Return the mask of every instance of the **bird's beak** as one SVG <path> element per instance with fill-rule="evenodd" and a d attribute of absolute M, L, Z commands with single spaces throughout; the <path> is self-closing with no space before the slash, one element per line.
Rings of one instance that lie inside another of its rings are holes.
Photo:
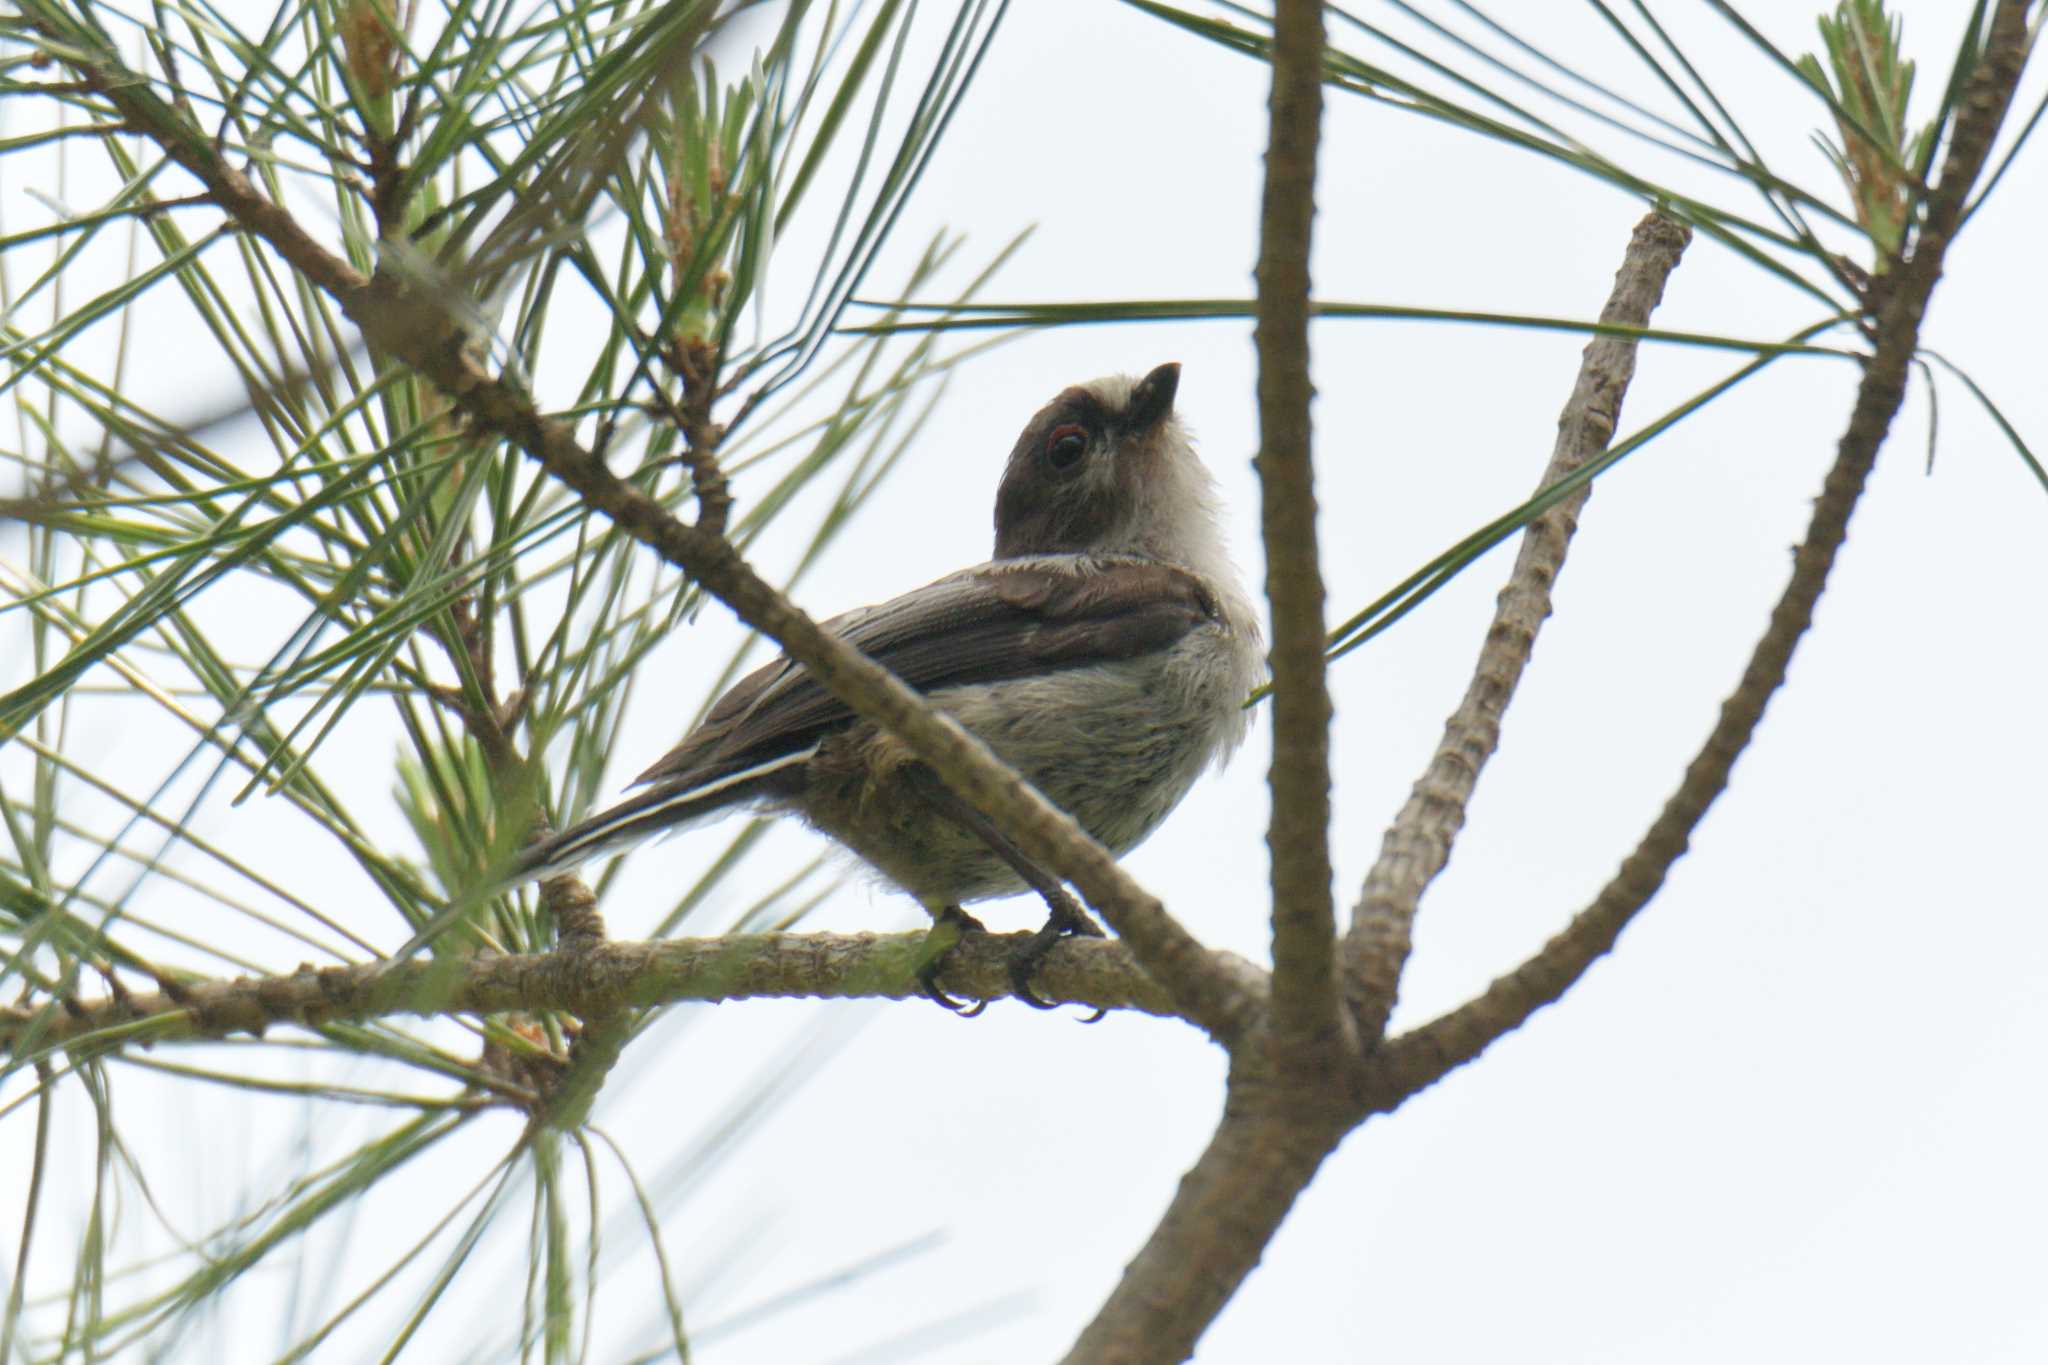
<path fill-rule="evenodd" d="M 1176 362 L 1170 362 L 1159 366 L 1149 373 L 1133 391 L 1127 410 L 1126 421 L 1133 431 L 1148 431 L 1172 412 L 1179 379 L 1181 366 Z"/>

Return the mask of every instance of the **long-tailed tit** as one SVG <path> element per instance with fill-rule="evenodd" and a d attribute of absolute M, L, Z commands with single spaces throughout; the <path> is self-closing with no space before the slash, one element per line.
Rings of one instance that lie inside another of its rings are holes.
<path fill-rule="evenodd" d="M 1180 366 L 1166 363 L 1139 380 L 1117 375 L 1066 389 L 1033 417 L 1017 441 L 996 496 L 994 558 L 886 602 L 826 621 L 825 626 L 932 698 L 1117 856 L 1155 830 L 1208 765 L 1229 755 L 1246 733 L 1244 702 L 1261 669 L 1259 626 L 1220 536 L 1212 481 L 1173 410 Z M 524 876 L 558 875 L 585 860 L 739 805 L 796 815 L 849 848 L 935 913 L 980 928 L 959 909 L 966 902 L 1036 889 L 1052 912 L 1044 928 L 1010 960 L 1015 994 L 1037 1006 L 1028 975 L 1061 935 L 1100 932 L 1059 884 L 890 735 L 856 716 L 787 657 L 752 672 L 723 695 L 696 729 L 637 779 L 648 789 L 531 848 L 521 865 Z M 923 979 L 933 999 L 952 1005 L 936 985 L 937 958 Z"/>

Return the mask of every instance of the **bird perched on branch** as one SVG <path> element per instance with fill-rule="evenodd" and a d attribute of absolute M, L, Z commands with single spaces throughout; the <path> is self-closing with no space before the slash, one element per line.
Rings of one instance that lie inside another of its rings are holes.
<path fill-rule="evenodd" d="M 1157 827 L 1205 769 L 1237 747 L 1248 726 L 1243 704 L 1260 671 L 1260 630 L 1220 536 L 1213 485 L 1174 409 L 1180 366 L 1166 363 L 1139 380 L 1119 375 L 1067 388 L 1034 416 L 1016 441 L 996 497 L 994 558 L 881 604 L 823 623 L 949 713 L 1115 855 L 1127 853 Z M 714 704 L 702 723 L 637 779 L 646 790 L 528 849 L 521 876 L 558 876 L 583 861 L 741 805 L 797 816 L 850 849 L 940 917 L 979 931 L 962 904 L 1034 889 L 1048 904 L 1050 919 L 1008 963 L 1015 994 L 1040 1008 L 1029 975 L 1061 936 L 1101 933 L 1050 871 L 1036 864 L 890 734 L 855 715 L 786 656 L 742 678 Z M 957 1009 L 936 983 L 943 956 L 930 960 L 920 979 L 931 998 Z"/>

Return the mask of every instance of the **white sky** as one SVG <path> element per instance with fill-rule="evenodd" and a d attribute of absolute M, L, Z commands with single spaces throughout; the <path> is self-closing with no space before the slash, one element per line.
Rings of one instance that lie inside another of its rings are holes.
<path fill-rule="evenodd" d="M 2040 1360 L 2048 1351 L 2044 1073 L 2048 1035 L 2042 881 L 2048 498 L 1957 383 L 1941 381 L 1939 458 L 1926 476 L 1927 389 L 1916 383 L 1786 689 L 1663 894 L 1563 1004 L 1335 1154 L 1201 1348 L 1199 1361 Z M 815 1024 L 844 1043 L 667 1225 L 682 1277 L 716 1276 L 686 1307 L 700 1325 L 883 1247 L 941 1231 L 944 1247 L 698 1351 L 715 1365 L 834 1360 L 916 1325 L 993 1304 L 988 1331 L 911 1358 L 1023 1363 L 1057 1356 L 1109 1289 L 1214 1126 L 1223 1060 L 1191 1027 L 1117 1016 L 1093 1028 L 1005 1003 L 966 1023 L 924 1005 L 764 1003 L 683 1011 L 628 1056 L 596 1114 L 651 1180 L 791 1038 Z M 1553 934 L 1613 871 L 1676 783 L 1761 629 L 1844 421 L 1857 372 L 1848 361 L 1788 360 L 1633 457 L 1600 484 L 1453 866 L 1427 897 L 1397 1026 L 1459 1003 Z M 1028 222 L 1039 231 L 988 294 L 999 300 L 1245 296 L 1251 290 L 1266 70 L 1112 3 L 1018 5 L 865 293 L 882 295 L 933 230 L 964 231 L 978 260 Z M 1327 322 L 1315 330 L 1319 488 L 1332 620 L 1349 613 L 1534 487 L 1583 341 L 1569 336 L 1439 325 Z M 1328 102 L 1314 275 L 1318 297 L 1588 318 L 1599 308 L 1641 205 L 1565 169 L 1339 94 Z M 1182 361 L 1179 406 L 1225 489 L 1239 559 L 1258 582 L 1249 323 L 1065 329 L 1010 345 L 964 371 L 906 466 L 800 594 L 818 616 L 891 594 L 986 555 L 993 484 L 1018 426 L 1067 382 Z M 1334 670 L 1337 896 L 1346 908 L 1462 686 L 1507 558 L 1500 555 Z M 2044 446 L 2039 230 L 2048 202 L 2040 147 L 2032 147 L 1954 251 L 1925 334 Z M 1264 736 L 1126 861 L 1204 941 L 1265 957 Z M 1807 140 L 1820 111 L 1701 7 L 1661 5 L 1780 173 L 1832 195 L 1834 180 Z M 1814 319 L 1814 305 L 1703 240 L 1674 276 L 1658 327 L 1775 339 Z M 156 1172 L 218 1215 L 267 1188 L 305 1117 L 274 1102 L 250 1118 L 210 1094 L 223 1115 Z M 735 633 L 721 612 L 649 665 L 615 767 L 622 783 L 665 746 Z M 722 841 L 712 836 L 645 849 L 606 912 L 614 934 L 636 936 Z M 1629 432 L 1740 363 L 1736 355 L 1649 347 L 1621 423 Z M 1582 7 L 1539 5 L 1527 22 L 1602 78 L 1656 93 Z M 503 1312 L 523 1272 L 524 1204 L 456 1289 L 466 1314 Z M 407 1175 L 432 1206 L 479 1178 L 515 1131 L 508 1119 Z M 1905 0 L 1906 35 L 1930 88 L 1944 78 L 1961 0 Z M 817 928 L 906 928 L 915 909 L 887 891 L 852 885 L 816 917 Z M 646 1280 L 624 1274 L 598 1298 L 609 1328 L 654 1322 Z M 1811 46 L 1808 6 L 1744 6 L 1785 47 Z M 214 831 L 291 827 L 216 801 Z M 1018 899 L 983 915 L 1002 929 L 1037 924 L 1037 903 Z M 364 1222 L 344 1265 L 390 1255 Z M 0 1124 L 0 1161 L 17 1161 L 29 1124 Z M 387 748 L 365 758 L 366 791 L 389 785 Z M 1743 202 L 1732 182 L 1691 178 L 1722 204 Z M 782 875 L 770 857 L 730 897 Z M 19 1226 L 12 1192 L 0 1188 L 0 1229 Z"/>

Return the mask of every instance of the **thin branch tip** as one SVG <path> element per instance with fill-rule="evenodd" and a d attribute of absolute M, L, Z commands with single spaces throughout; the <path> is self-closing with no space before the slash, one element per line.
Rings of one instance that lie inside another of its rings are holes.
<path fill-rule="evenodd" d="M 1909 370 L 1918 353 L 1921 326 L 1972 185 L 1980 176 L 2022 73 L 2031 41 L 2024 18 L 2025 0 L 1998 0 L 1978 67 L 1970 77 L 1945 162 L 1910 254 L 1898 270 L 1836 455 L 1794 556 L 1792 572 L 1735 690 L 1724 700 L 1715 724 L 1660 813 L 1597 897 L 1533 957 L 1493 982 L 1480 997 L 1393 1040 L 1375 1057 L 1376 1108 L 1390 1108 L 1470 1060 L 1563 994 L 1616 943 L 1621 932 L 1660 890 L 1672 867 L 1690 846 L 1693 831 L 1724 790 L 1788 672 L 1794 653 L 1808 629 L 1880 450 L 1903 402 Z"/>
<path fill-rule="evenodd" d="M 1503 722 L 1553 605 L 1553 594 L 1591 489 L 1586 483 L 1529 522 L 1482 644 L 1470 682 L 1420 780 L 1383 838 L 1381 853 L 1366 878 L 1345 944 L 1346 990 L 1365 1036 L 1377 1039 L 1386 1029 L 1412 942 L 1413 923 L 1426 888 L 1445 867 L 1486 764 L 1498 746 Z M 1565 480 L 1607 451 L 1636 367 L 1637 342 L 1630 336 L 1599 335 L 1587 342 L 1575 383 L 1560 413 L 1552 454 L 1537 483 L 1539 492 Z M 1689 227 L 1654 209 L 1636 224 L 1600 316 L 1603 322 L 1645 328 L 1692 235 Z"/>

